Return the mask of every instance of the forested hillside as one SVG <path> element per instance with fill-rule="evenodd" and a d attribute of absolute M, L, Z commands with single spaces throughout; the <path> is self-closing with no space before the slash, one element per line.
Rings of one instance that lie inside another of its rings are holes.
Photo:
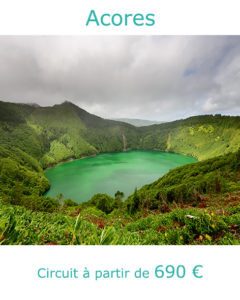
<path fill-rule="evenodd" d="M 44 177 L 43 169 L 69 159 L 74 159 L 103 152 L 119 152 L 125 150 L 157 150 L 174 152 L 189 155 L 201 160 L 230 152 L 237 151 L 240 144 L 240 118 L 223 116 L 199 116 L 163 124 L 141 127 L 135 127 L 126 123 L 103 119 L 87 112 L 69 102 L 51 107 L 43 107 L 12 103 L 0 102 L 0 155 L 1 185 L 0 192 L 7 194 L 12 193 L 16 186 L 25 195 L 37 194 L 42 195 L 49 187 L 49 181 Z"/>
<path fill-rule="evenodd" d="M 152 184 L 148 185 L 137 191 L 122 203 L 123 194 L 118 191 L 113 198 L 105 194 L 95 194 L 90 201 L 80 204 L 75 203 L 70 200 L 65 200 L 62 204 L 58 202 L 52 203 L 46 198 L 43 207 L 47 213 L 41 212 L 36 203 L 31 203 L 30 209 L 10 204 L 2 199 L 0 203 L 0 244 L 25 244 L 30 245 L 34 244 L 49 245 L 134 245 L 181 245 L 185 244 L 200 245 L 231 245 L 240 244 L 240 167 L 240 152 L 229 154 L 201 162 L 183 166 L 173 170 Z"/>
<path fill-rule="evenodd" d="M 174 152 L 189 155 L 201 160 L 227 153 L 237 151 L 240 144 L 240 117 L 235 117 L 216 115 L 215 116 L 209 115 L 205 115 L 203 116 L 198 116 L 172 122 L 162 124 L 139 128 L 139 133 L 140 139 L 138 147 L 144 149 L 153 149 Z"/>
<path fill-rule="evenodd" d="M 93 208 L 97 210 L 96 214 L 100 216 L 97 220 L 97 230 L 103 230 L 106 226 L 107 222 L 116 228 L 126 225 L 116 223 L 115 217 L 122 215 L 124 223 L 138 222 L 136 218 L 150 214 L 154 211 L 167 214 L 173 209 L 185 209 L 184 204 L 193 207 L 216 207 L 216 203 L 226 202 L 232 206 L 239 207 L 239 200 L 237 192 L 240 188 L 239 179 L 239 154 L 238 150 L 240 145 L 240 117 L 235 117 L 216 115 L 197 116 L 182 120 L 156 125 L 141 127 L 137 127 L 121 122 L 101 118 L 89 113 L 69 102 L 51 107 L 42 107 L 23 104 L 0 102 L 0 199 L 1 203 L 0 212 L 0 218 L 4 218 L 4 222 L 0 224 L 0 242 L 8 243 L 18 243 L 19 239 L 7 239 L 8 234 L 16 234 L 15 225 L 21 223 L 21 214 L 31 215 L 32 221 L 36 217 L 38 221 L 49 218 L 32 210 L 57 214 L 57 222 L 66 214 L 70 213 L 74 219 L 82 210 L 82 217 L 87 216 L 92 220 L 92 215 L 88 210 Z M 174 169 L 154 183 L 143 187 L 128 198 L 123 205 L 121 193 L 116 195 L 115 199 L 105 195 L 98 195 L 89 202 L 79 206 L 69 200 L 63 206 L 58 199 L 49 198 L 43 196 L 50 186 L 48 179 L 44 176 L 44 169 L 66 160 L 79 158 L 104 152 L 119 152 L 125 150 L 156 150 L 174 152 L 193 156 L 201 162 Z M 127 244 L 128 239 L 132 243 L 153 243 L 152 238 L 144 242 L 132 233 L 119 231 L 119 243 Z M 237 213 L 233 222 L 231 218 L 227 221 L 226 229 L 233 224 L 239 228 L 239 211 L 236 207 L 233 214 Z M 142 230 L 142 226 L 127 224 L 128 231 Z M 18 210 L 11 205 L 25 206 L 29 211 Z M 173 215 L 169 215 L 164 222 L 175 222 Z M 185 243 L 194 241 L 194 236 L 186 238 Z M 166 236 L 161 242 L 171 243 Z M 32 243 L 41 243 L 41 240 L 32 240 Z M 238 235 L 231 237 L 231 241 L 235 241 Z M 69 243 L 66 238 L 62 243 Z M 15 220 L 14 214 L 20 216 Z M 14 223 L 11 228 L 7 224 Z M 89 243 L 95 243 L 93 238 Z M 113 215 L 109 221 L 109 214 Z M 204 233 L 198 233 L 201 237 Z"/>
<path fill-rule="evenodd" d="M 128 124 L 104 119 L 90 114 L 69 102 L 51 107 L 34 107 L 29 105 L 0 102 L 0 145 L 1 149 L 0 154 L 0 193 L 12 199 L 21 196 L 42 195 L 50 186 L 48 181 L 43 174 L 43 169 L 69 159 L 74 159 L 103 152 L 115 152 L 123 150 L 123 133 L 128 141 L 128 148 L 132 149 L 137 142 L 137 133 L 134 127 Z"/>

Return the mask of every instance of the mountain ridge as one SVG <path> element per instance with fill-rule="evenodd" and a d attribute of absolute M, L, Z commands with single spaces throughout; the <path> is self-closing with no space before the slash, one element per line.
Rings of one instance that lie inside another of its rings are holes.
<path fill-rule="evenodd" d="M 213 115 L 198 116 L 172 122 L 142 127 L 136 127 L 123 122 L 102 119 L 83 110 L 71 103 L 62 104 L 51 107 L 37 107 L 29 105 L 0 102 L 0 244 L 128 244 L 148 245 L 157 244 L 240 244 L 240 216 L 239 212 L 240 186 L 240 150 L 240 117 Z M 96 194 L 88 201 L 79 205 L 70 199 L 62 200 L 63 195 L 59 194 L 56 198 L 42 196 L 50 187 L 50 183 L 44 174 L 43 169 L 65 160 L 73 159 L 105 152 L 119 152 L 124 150 L 152 150 L 173 152 L 189 155 L 198 158 L 198 162 L 173 169 L 158 180 L 139 189 L 122 202 L 123 195 L 122 191 L 116 191 L 115 198 L 102 194 Z"/>
<path fill-rule="evenodd" d="M 234 117 L 215 115 L 198 116 L 166 123 L 141 127 L 136 127 L 127 123 L 104 119 L 89 113 L 71 102 L 67 102 L 47 107 L 42 107 L 4 102 L 0 101 L 0 145 L 1 149 L 0 158 L 0 169 L 2 181 L 6 186 L 3 190 L 10 191 L 15 185 L 15 179 L 18 178 L 19 184 L 23 186 L 24 193 L 29 194 L 29 186 L 40 195 L 51 186 L 44 175 L 43 169 L 70 159 L 75 159 L 104 152 L 117 152 L 133 150 L 152 150 L 173 152 L 188 155 L 202 160 L 231 152 L 237 151 L 240 144 L 240 117 Z M 10 163 L 15 171 L 10 175 L 7 167 Z M 23 180 L 25 174 L 27 179 Z"/>

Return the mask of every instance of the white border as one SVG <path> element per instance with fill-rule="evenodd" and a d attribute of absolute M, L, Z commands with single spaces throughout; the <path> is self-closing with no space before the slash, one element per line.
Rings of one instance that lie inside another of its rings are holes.
<path fill-rule="evenodd" d="M 97 0 L 83 1 L 77 0 L 0 0 L 0 35 L 11 35 L 87 35 L 91 34 L 104 35 L 112 34 L 137 35 L 145 34 L 162 35 L 237 35 L 240 33 L 240 20 L 239 16 L 240 4 L 239 0 L 149 0 L 145 1 L 141 0 L 121 0 L 123 1 Z M 155 13 L 156 25 L 152 26 L 113 26 L 108 27 L 91 25 L 87 27 L 85 25 L 91 9 L 94 9 L 98 15 L 105 13 L 120 13 L 124 15 L 126 13 Z"/>

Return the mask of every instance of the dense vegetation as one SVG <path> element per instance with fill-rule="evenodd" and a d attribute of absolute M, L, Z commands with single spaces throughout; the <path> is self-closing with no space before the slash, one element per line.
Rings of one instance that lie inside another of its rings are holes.
<path fill-rule="evenodd" d="M 139 128 L 139 134 L 140 138 L 139 145 L 142 149 L 153 149 L 178 153 L 189 155 L 201 160 L 236 151 L 238 150 L 240 143 L 240 117 L 235 117 L 216 115 L 215 116 L 209 115 L 205 115 L 203 116 L 198 116 L 163 124 L 144 127 Z"/>
<path fill-rule="evenodd" d="M 199 116 L 173 122 L 137 128 L 129 124 L 100 118 L 90 114 L 69 102 L 51 107 L 42 107 L 0 102 L 0 244 L 154 244 L 239 244 L 240 209 L 239 202 L 240 180 L 240 154 L 238 150 L 240 143 L 240 118 L 217 115 Z M 62 194 L 55 199 L 42 196 L 51 185 L 44 175 L 44 169 L 63 161 L 104 152 L 112 152 L 123 151 L 123 139 L 126 140 L 127 150 L 137 149 L 170 151 L 195 156 L 200 162 L 174 169 L 158 180 L 137 190 L 123 203 L 123 193 L 117 191 L 114 198 L 104 194 L 97 194 L 86 203 L 79 205 L 69 199 L 62 202 Z"/>
<path fill-rule="evenodd" d="M 74 105 L 68 102 L 52 107 L 34 107 L 29 105 L 0 102 L 0 195 L 4 196 L 15 203 L 20 199 L 25 203 L 35 201 L 36 197 L 43 195 L 45 191 L 49 189 L 50 185 L 43 172 L 43 169 L 69 159 L 74 159 L 90 155 L 94 155 L 100 152 L 114 152 L 123 150 L 123 134 L 129 137 L 129 146 L 137 141 L 136 134 L 134 127 L 128 124 L 103 119 L 90 114 Z"/>

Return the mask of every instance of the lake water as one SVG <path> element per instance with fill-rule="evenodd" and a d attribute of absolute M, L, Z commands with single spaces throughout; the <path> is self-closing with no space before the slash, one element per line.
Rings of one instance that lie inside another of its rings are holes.
<path fill-rule="evenodd" d="M 118 189 L 125 194 L 125 198 L 129 195 L 133 193 L 135 188 L 139 188 L 146 184 L 151 183 L 156 180 L 175 167 L 191 163 L 197 161 L 194 158 L 184 155 L 155 151 L 128 151 L 130 152 L 112 153 L 106 153 L 100 154 L 94 157 L 90 157 L 65 163 L 45 171 L 46 177 L 50 180 L 51 188 L 45 195 L 55 198 L 58 194 L 62 193 L 64 199 L 70 198 L 79 203 L 90 200 L 93 195 L 97 193 L 106 193 L 113 196 Z"/>

